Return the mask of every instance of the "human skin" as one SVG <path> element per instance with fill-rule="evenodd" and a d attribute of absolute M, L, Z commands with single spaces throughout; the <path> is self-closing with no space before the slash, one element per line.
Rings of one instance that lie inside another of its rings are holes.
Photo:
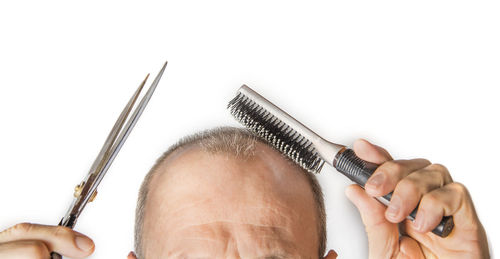
<path fill-rule="evenodd" d="M 471 197 L 464 186 L 453 182 L 446 168 L 423 159 L 403 160 L 393 160 L 387 151 L 364 140 L 354 142 L 354 150 L 360 158 L 381 165 L 370 179 L 366 186 L 366 191 L 355 185 L 349 186 L 346 190 L 346 194 L 359 210 L 368 236 L 370 258 L 490 258 L 485 232 L 475 212 Z M 312 200 L 302 188 L 300 176 L 296 176 L 297 181 L 289 182 L 288 190 L 265 182 L 260 186 L 253 182 L 259 178 L 269 180 L 270 175 L 260 175 L 254 172 L 264 168 L 271 169 L 283 169 L 288 162 L 276 155 L 272 161 L 258 165 L 250 165 L 250 159 L 246 163 L 227 160 L 227 165 L 218 165 L 223 169 L 238 169 L 245 170 L 244 166 L 253 166 L 254 170 L 244 179 L 253 185 L 242 187 L 243 180 L 235 181 L 241 188 L 237 190 L 228 184 L 232 177 L 228 174 L 214 179 L 202 178 L 205 182 L 199 182 L 193 178 L 188 184 L 206 191 L 204 183 L 214 180 L 218 185 L 216 193 L 233 195 L 216 203 L 208 203 L 222 207 L 216 208 L 199 203 L 195 205 L 173 208 L 164 207 L 163 202 L 173 204 L 175 197 L 161 197 L 161 193 L 167 191 L 160 183 L 159 179 L 153 181 L 157 189 L 153 194 L 157 196 L 157 205 L 161 205 L 157 220 L 152 212 L 147 212 L 147 225 L 145 229 L 146 245 L 152 259 L 171 248 L 181 251 L 184 244 L 196 249 L 198 244 L 208 252 L 233 251 L 220 256 L 231 258 L 237 249 L 240 254 L 249 250 L 264 251 L 272 246 L 276 249 L 289 250 L 291 254 L 300 256 L 304 254 L 306 258 L 316 258 L 317 241 L 311 231 L 311 239 L 292 237 L 296 233 L 308 227 L 302 225 L 315 220 L 305 212 L 312 212 Z M 77 258 L 85 258 L 93 252 L 95 246 L 88 237 L 64 227 L 43 226 L 24 223 L 19 224 L 0 233 L 0 258 L 48 258 L 49 251 L 56 251 L 66 256 Z M 448 238 L 440 238 L 428 232 L 437 225 L 443 215 L 453 215 L 455 228 Z M 394 194 L 399 197 L 399 205 L 395 202 L 392 209 L 379 204 L 373 197 L 385 194 L 395 189 Z M 277 240 L 268 243 L 267 239 L 279 231 L 263 232 L 272 228 L 277 229 L 286 229 L 280 237 L 295 242 L 291 246 Z M 271 193 L 257 195 L 254 200 L 247 201 L 246 192 L 268 187 Z M 420 205 L 415 224 L 403 219 L 420 201 Z M 197 219 L 184 215 L 189 210 L 207 215 Z M 290 202 L 275 209 L 273 203 L 275 198 Z M 172 233 L 155 231 L 166 226 L 172 226 L 177 236 Z M 300 203 L 299 211 L 286 213 L 297 204 L 295 198 L 308 202 Z M 178 228 L 173 222 L 183 223 L 180 219 L 190 220 L 184 229 Z M 219 213 L 227 222 L 211 223 Z M 400 221 L 406 233 L 400 240 L 398 229 Z M 235 199 L 248 202 L 238 206 L 230 201 L 234 195 Z M 293 181 L 288 177 L 270 174 L 282 181 Z M 179 219 L 158 218 L 169 213 Z M 258 201 L 267 201 L 271 207 L 257 205 Z M 173 174 L 169 177 L 177 176 L 177 184 L 182 182 L 181 174 Z M 335 252 L 331 251 L 325 258 L 336 258 Z M 256 212 L 269 215 L 267 219 L 258 215 L 251 215 Z M 271 224 L 267 227 L 255 228 L 259 223 Z M 195 190 L 179 186 L 180 190 L 186 192 Z M 214 167 L 214 159 L 203 170 Z M 178 236 L 183 231 L 192 236 Z M 173 161 L 181 158 L 180 152 L 177 157 L 172 156 Z M 136 256 L 131 252 L 127 258 L 132 259 Z M 250 235 L 257 236 L 256 240 L 246 237 Z M 186 161 L 191 164 L 196 164 L 196 160 Z M 290 184 L 299 184 L 292 190 Z M 289 194 L 281 199 L 280 194 Z M 218 162 L 225 162 L 220 156 Z M 302 193 L 293 195 L 292 191 Z M 246 220 L 237 223 L 237 219 Z M 299 222 L 294 220 L 301 217 Z M 191 198 L 198 198 L 193 194 Z"/>
<path fill-rule="evenodd" d="M 319 244 L 316 209 L 312 191 L 307 179 L 302 170 L 287 160 L 283 159 L 278 152 L 261 143 L 257 143 L 254 156 L 246 158 L 238 158 L 233 155 L 224 153 L 211 154 L 196 147 L 185 148 L 168 157 L 152 179 L 145 209 L 146 213 L 143 227 L 144 254 L 145 258 L 317 258 Z"/>
<path fill-rule="evenodd" d="M 365 185 L 366 191 L 355 185 L 349 186 L 346 190 L 346 194 L 359 210 L 367 233 L 369 245 L 369 257 L 373 259 L 384 258 L 452 258 L 456 259 L 477 258 L 490 258 L 486 235 L 475 211 L 471 197 L 464 185 L 453 182 L 449 172 L 445 167 L 439 164 L 432 164 L 427 160 L 423 159 L 401 160 L 394 160 L 386 150 L 363 140 L 354 143 L 354 149 L 360 158 L 380 165 Z M 438 225 L 443 216 L 453 216 L 455 227 L 448 237 L 444 238 L 438 237 L 430 231 Z M 385 207 L 373 198 L 387 194 L 394 189 L 394 191 L 389 207 Z M 418 211 L 414 222 L 405 219 L 418 205 Z M 400 238 L 397 224 L 405 234 Z"/>

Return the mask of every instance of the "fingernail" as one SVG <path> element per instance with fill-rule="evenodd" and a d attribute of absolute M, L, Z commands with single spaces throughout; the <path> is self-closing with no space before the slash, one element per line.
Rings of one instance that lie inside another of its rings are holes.
<path fill-rule="evenodd" d="M 413 223 L 415 229 L 420 232 L 423 230 L 424 224 L 424 213 L 421 211 L 419 211 L 417 216 L 414 222 Z"/>
<path fill-rule="evenodd" d="M 401 199 L 397 196 L 392 196 L 388 209 L 387 208 L 387 213 L 389 217 L 394 218 L 396 217 L 401 207 Z"/>
<path fill-rule="evenodd" d="M 371 177 L 367 183 L 370 187 L 375 189 L 381 186 L 384 181 L 385 177 L 383 173 L 377 173 L 377 174 Z"/>
<path fill-rule="evenodd" d="M 333 255 L 331 256 L 337 256 L 337 253 L 333 250 L 329 250 L 328 254 L 327 252 L 327 256 Z"/>
<path fill-rule="evenodd" d="M 88 238 L 84 236 L 76 236 L 75 239 L 76 244 L 79 249 L 86 252 L 92 249 L 94 246 L 93 241 Z"/>

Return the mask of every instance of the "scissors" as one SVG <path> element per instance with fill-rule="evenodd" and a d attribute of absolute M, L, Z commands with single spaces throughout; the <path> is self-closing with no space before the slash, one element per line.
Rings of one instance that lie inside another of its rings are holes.
<path fill-rule="evenodd" d="M 92 202 L 95 198 L 97 194 L 97 188 L 112 163 L 138 120 L 144 110 L 155 90 L 162 76 L 168 62 L 165 63 L 158 74 L 134 111 L 129 118 L 130 113 L 144 86 L 149 76 L 149 73 L 134 93 L 115 123 L 96 159 L 93 163 L 88 174 L 80 184 L 75 187 L 74 199 L 67 212 L 58 225 L 68 227 L 72 229 L 75 225 L 78 218 L 88 202 Z M 62 259 L 61 255 L 55 252 L 51 252 L 51 259 Z"/>

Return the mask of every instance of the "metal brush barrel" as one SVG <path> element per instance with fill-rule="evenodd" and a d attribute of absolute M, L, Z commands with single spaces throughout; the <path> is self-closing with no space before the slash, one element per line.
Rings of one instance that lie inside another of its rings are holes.
<path fill-rule="evenodd" d="M 334 162 L 334 167 L 340 172 L 359 185 L 364 188 L 366 182 L 376 169 L 378 165 L 365 161 L 356 156 L 356 155 L 352 149 L 345 149 L 340 152 L 337 155 Z M 452 230 L 454 226 L 453 218 L 450 216 L 445 216 L 437 227 L 431 231 L 438 236 L 444 237 L 448 236 Z M 392 192 L 378 199 L 387 206 L 392 198 Z M 417 209 L 414 209 L 407 218 L 413 221 L 416 217 Z"/>

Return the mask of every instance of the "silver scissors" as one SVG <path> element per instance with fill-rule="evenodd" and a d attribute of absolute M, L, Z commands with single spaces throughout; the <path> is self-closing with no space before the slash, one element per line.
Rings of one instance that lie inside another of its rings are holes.
<path fill-rule="evenodd" d="M 128 117 L 145 84 L 149 76 L 149 73 L 134 93 L 115 123 L 96 159 L 92 165 L 89 172 L 82 182 L 75 187 L 74 199 L 67 212 L 58 225 L 73 228 L 78 218 L 88 202 L 92 202 L 97 194 L 97 188 L 124 143 L 144 110 L 155 90 L 162 76 L 168 62 L 165 62 L 162 68 L 130 117 Z M 51 259 L 62 259 L 61 255 L 55 252 L 51 252 Z"/>

